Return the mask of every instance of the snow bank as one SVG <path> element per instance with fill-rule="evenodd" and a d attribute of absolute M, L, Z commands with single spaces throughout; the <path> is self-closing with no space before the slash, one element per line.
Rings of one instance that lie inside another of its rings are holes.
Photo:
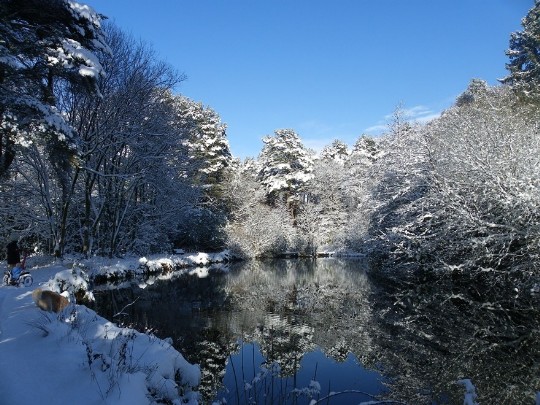
<path fill-rule="evenodd" d="M 33 303 L 31 289 L 0 286 L 0 380 L 3 385 L 1 402 L 16 405 L 32 403 L 75 403 L 84 405 L 107 404 L 151 404 L 156 403 L 197 404 L 199 395 L 196 390 L 201 378 L 199 366 L 190 364 L 168 341 L 127 328 L 121 328 L 84 306 L 74 304 L 82 299 L 92 299 L 91 284 L 96 278 L 113 279 L 127 278 L 155 273 L 165 278 L 180 269 L 203 278 L 213 269 L 220 268 L 233 258 L 227 250 L 219 253 L 185 253 L 147 258 L 68 260 L 64 265 L 56 262 L 47 264 L 31 259 L 30 270 L 34 278 L 34 287 L 50 290 L 69 296 L 71 303 L 61 314 L 44 312 Z M 33 389 L 27 389 L 30 381 Z"/>
<path fill-rule="evenodd" d="M 130 380 L 134 377 L 137 384 L 143 383 L 146 388 L 145 397 L 155 400 L 165 400 L 180 403 L 197 403 L 197 393 L 191 390 L 198 385 L 200 380 L 200 370 L 198 366 L 189 364 L 180 353 L 173 348 L 170 343 L 151 335 L 144 334 L 128 328 L 121 328 L 99 316 L 93 311 L 85 307 L 78 307 L 77 312 L 66 320 L 74 326 L 65 339 L 78 340 L 84 347 L 86 354 L 86 367 L 97 381 L 101 380 L 100 386 L 105 387 L 108 395 L 121 395 L 131 384 Z"/>
<path fill-rule="evenodd" d="M 70 344 L 78 347 L 79 352 L 86 354 L 79 361 L 84 360 L 83 367 L 95 381 L 104 397 L 109 397 L 115 401 L 133 389 L 141 398 L 137 400 L 129 395 L 129 400 L 141 401 L 164 400 L 180 403 L 197 403 L 197 393 L 191 390 L 198 385 L 200 378 L 199 367 L 188 363 L 169 343 L 154 336 L 143 334 L 129 328 L 120 328 L 100 317 L 93 311 L 83 306 L 78 306 L 64 321 L 60 319 L 52 320 L 49 328 L 58 329 L 64 322 L 70 326 L 66 335 L 57 337 L 50 343 L 63 346 Z"/>
<path fill-rule="evenodd" d="M 104 263 L 96 265 L 95 261 L 92 262 L 92 267 L 89 271 L 90 280 L 101 281 L 106 281 L 138 277 L 145 275 L 176 271 L 196 267 L 205 267 L 213 265 L 215 269 L 224 269 L 224 266 L 218 266 L 234 259 L 233 255 L 227 250 L 217 253 L 183 253 L 165 256 L 159 255 L 149 257 L 113 260 L 108 263 Z M 205 274 L 204 270 L 199 273 Z"/>
<path fill-rule="evenodd" d="M 182 355 L 165 340 L 127 328 L 121 328 L 101 317 L 85 306 L 72 304 L 59 314 L 44 312 L 33 303 L 31 295 L 32 289 L 0 286 L 0 380 L 2 384 L 2 403 L 17 405 L 32 403 L 75 403 L 84 405 L 107 404 L 151 404 L 155 403 L 196 404 L 199 396 L 196 390 L 200 380 L 200 366 L 188 363 Z M 80 268 L 68 269 L 57 265 L 32 270 L 36 286 L 57 291 L 72 292 L 85 287 L 87 282 Z"/>

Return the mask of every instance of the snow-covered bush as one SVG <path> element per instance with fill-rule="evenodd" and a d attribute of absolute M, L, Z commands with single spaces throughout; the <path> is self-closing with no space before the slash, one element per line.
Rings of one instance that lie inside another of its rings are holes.
<path fill-rule="evenodd" d="M 410 228 L 423 211 L 423 199 L 430 186 L 428 177 L 429 167 L 425 144 L 421 129 L 406 122 L 402 115 L 402 111 L 397 109 L 390 127 L 390 132 L 381 143 L 382 154 L 368 172 L 370 176 L 369 187 L 370 197 L 360 208 L 356 215 L 355 222 L 363 225 L 362 215 L 367 215 L 369 219 L 367 244 L 365 248 L 382 255 L 392 253 L 394 257 L 400 258 L 402 264 L 410 260 L 409 256 L 416 253 L 408 237 L 415 234 Z M 348 236 L 351 245 L 355 238 Z M 359 229 L 359 233 L 364 233 L 366 229 Z"/>
<path fill-rule="evenodd" d="M 289 248 L 290 238 L 294 233 L 291 216 L 283 204 L 277 203 L 274 207 L 266 204 L 266 192 L 264 188 L 255 178 L 256 165 L 251 161 L 247 161 L 238 167 L 231 177 L 225 188 L 225 193 L 228 199 L 227 203 L 230 212 L 228 223 L 224 229 L 227 236 L 227 248 L 239 257 L 248 258 L 266 256 L 282 253 Z"/>
<path fill-rule="evenodd" d="M 458 98 L 456 106 L 445 112 L 441 118 L 428 127 L 426 133 L 429 161 L 431 168 L 430 178 L 432 186 L 430 194 L 424 201 L 421 251 L 439 256 L 440 262 L 469 269 L 477 268 L 496 269 L 528 270 L 539 254 L 540 202 L 540 147 L 539 130 L 540 106 L 518 97 L 512 89 L 507 87 L 490 88 L 484 82 L 473 81 L 467 91 Z"/>
<path fill-rule="evenodd" d="M 526 267 L 540 254 L 538 232 L 540 225 L 540 195 L 539 191 L 540 143 L 538 135 L 539 107 L 533 103 L 527 103 L 507 87 L 490 88 L 483 82 L 473 81 L 467 91 L 458 98 L 456 105 L 444 113 L 441 117 L 422 129 L 408 130 L 390 138 L 383 157 L 375 167 L 380 176 L 373 189 L 373 214 L 371 220 L 371 235 L 378 237 L 377 251 L 391 253 L 392 259 L 411 268 L 421 266 L 440 270 L 509 269 L 518 270 L 522 265 Z"/>
<path fill-rule="evenodd" d="M 274 208 L 261 203 L 251 208 L 253 209 L 245 216 L 241 222 L 230 223 L 226 228 L 228 239 L 227 245 L 230 250 L 240 257 L 247 257 L 245 258 L 272 256 L 285 252 L 289 248 L 290 236 L 294 234 L 289 214 L 285 208 Z"/>
<path fill-rule="evenodd" d="M 79 263 L 74 263 L 72 269 L 67 269 L 57 273 L 57 274 L 42 287 L 45 289 L 50 290 L 61 294 L 65 292 L 71 297 L 75 298 L 79 302 L 87 302 L 94 301 L 94 297 L 89 288 L 89 277 L 84 268 L 85 266 Z"/>
<path fill-rule="evenodd" d="M 385 155 L 373 166 L 379 174 L 372 190 L 373 206 L 370 228 L 371 246 L 379 259 L 372 273 L 373 283 L 381 283 L 380 296 L 387 296 L 374 313 L 378 323 L 384 326 L 384 338 L 377 338 L 395 345 L 389 357 L 389 374 L 396 376 L 392 388 L 410 401 L 422 385 L 429 386 L 434 396 L 449 389 L 431 377 L 436 374 L 438 380 L 455 381 L 463 373 L 474 377 L 481 403 L 515 403 L 534 390 L 534 373 L 516 371 L 521 366 L 511 367 L 519 351 L 526 358 L 535 358 L 537 350 L 533 342 L 537 340 L 538 304 L 535 285 L 538 274 L 540 208 L 540 139 L 539 135 L 540 105 L 534 100 L 507 87 L 489 87 L 483 82 L 473 81 L 465 93 L 457 99 L 456 105 L 425 127 L 402 132 L 385 142 Z M 496 358 L 504 367 L 480 372 L 487 358 Z M 447 360 L 461 358 L 459 366 Z M 454 398 L 464 398 L 462 393 L 453 392 Z M 423 358 L 430 360 L 419 365 Z"/>

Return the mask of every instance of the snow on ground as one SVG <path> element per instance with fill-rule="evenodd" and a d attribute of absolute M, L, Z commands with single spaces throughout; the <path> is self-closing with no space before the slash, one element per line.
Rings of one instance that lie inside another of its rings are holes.
<path fill-rule="evenodd" d="M 118 259 L 92 259 L 90 263 L 86 261 L 82 261 L 78 264 L 88 268 L 88 274 L 92 279 L 109 280 L 136 277 L 152 274 L 160 273 L 164 271 L 172 271 L 212 265 L 214 269 L 233 259 L 232 254 L 227 250 L 217 253 L 181 253 L 167 256 L 161 255 L 157 255 L 149 257 L 137 257 Z"/>
<path fill-rule="evenodd" d="M 14 405 L 23 405 L 36 403 L 53 404 L 124 404 L 128 405 L 150 404 L 163 399 L 174 404 L 186 403 L 193 404 L 197 403 L 198 394 L 195 390 L 200 380 L 200 370 L 198 366 L 189 364 L 167 341 L 126 328 L 120 328 L 84 306 L 72 304 L 60 314 L 49 313 L 39 309 L 32 300 L 32 291 L 37 287 L 59 291 L 59 285 L 84 283 L 84 280 L 62 264 L 50 264 L 41 267 L 35 266 L 29 269 L 35 281 L 30 288 L 0 285 L 0 403 Z"/>

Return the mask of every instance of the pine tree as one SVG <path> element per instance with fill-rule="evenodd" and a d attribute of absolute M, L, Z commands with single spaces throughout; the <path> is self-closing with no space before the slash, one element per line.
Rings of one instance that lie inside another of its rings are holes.
<path fill-rule="evenodd" d="M 325 146 L 322 151 L 320 157 L 324 160 L 333 160 L 342 164 L 348 159 L 350 153 L 346 144 L 339 140 L 334 140 L 331 145 Z"/>
<path fill-rule="evenodd" d="M 351 158 L 361 161 L 365 166 L 370 166 L 376 159 L 379 152 L 377 144 L 374 139 L 366 135 L 362 135 L 356 142 L 353 147 L 351 154 Z"/>
<path fill-rule="evenodd" d="M 349 212 L 356 210 L 361 202 L 365 197 L 367 193 L 366 188 L 370 169 L 380 154 L 380 148 L 373 138 L 363 134 L 356 142 L 353 147 L 349 158 L 345 164 L 345 169 L 348 174 L 343 183 L 346 205 Z"/>
<path fill-rule="evenodd" d="M 522 20 L 523 31 L 511 33 L 509 49 L 505 52 L 511 61 L 506 66 L 510 74 L 501 81 L 513 85 L 524 85 L 528 87 L 533 87 L 539 84 L 540 78 L 540 0 L 536 0 L 534 6 Z"/>
<path fill-rule="evenodd" d="M 183 174 L 201 193 L 202 197 L 186 222 L 188 226 L 178 238 L 183 240 L 183 243 L 194 245 L 202 249 L 215 249 L 221 247 L 225 236 L 223 232 L 228 213 L 227 200 L 224 190 L 229 179 L 233 160 L 226 135 L 226 125 L 222 123 L 218 114 L 212 109 L 185 97 L 176 96 L 174 102 L 176 113 L 175 124 L 185 137 L 183 144 L 186 149 L 188 158 L 182 166 Z"/>
<path fill-rule="evenodd" d="M 77 150 L 77 136 L 73 128 L 67 124 L 63 115 L 59 109 L 55 94 L 56 90 L 64 86 L 80 87 L 98 93 L 97 78 L 103 72 L 94 52 L 108 49 L 99 25 L 102 18 L 89 7 L 66 0 L 1 0 L 0 8 L 0 174 L 5 173 L 14 158 L 16 144 L 28 144 L 36 134 L 52 145 L 51 152 L 66 149 Z"/>
<path fill-rule="evenodd" d="M 294 216 L 294 208 L 304 187 L 312 179 L 313 163 L 313 157 L 303 145 L 298 135 L 292 129 L 283 129 L 281 130 L 276 130 L 274 136 L 268 136 L 263 139 L 264 146 L 259 158 L 260 172 L 259 170 L 258 178 L 265 188 L 269 202 L 274 203 L 281 198 L 286 202 L 292 210 Z"/>
<path fill-rule="evenodd" d="M 215 197 L 219 195 L 219 187 L 227 177 L 227 173 L 232 163 L 232 156 L 226 134 L 226 125 L 222 123 L 218 114 L 212 109 L 185 97 L 176 97 L 177 116 L 181 127 L 186 131 L 187 137 L 185 144 L 188 150 L 190 161 L 189 176 L 206 189 L 208 194 Z"/>

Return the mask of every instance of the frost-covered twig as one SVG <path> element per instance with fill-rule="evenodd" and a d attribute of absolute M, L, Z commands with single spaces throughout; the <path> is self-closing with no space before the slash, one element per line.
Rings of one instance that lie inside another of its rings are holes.
<path fill-rule="evenodd" d="M 124 311 L 125 309 L 133 305 L 137 302 L 140 297 L 137 297 L 135 300 L 130 303 L 126 305 L 117 313 L 113 315 L 113 318 L 122 315 L 127 315 Z"/>

